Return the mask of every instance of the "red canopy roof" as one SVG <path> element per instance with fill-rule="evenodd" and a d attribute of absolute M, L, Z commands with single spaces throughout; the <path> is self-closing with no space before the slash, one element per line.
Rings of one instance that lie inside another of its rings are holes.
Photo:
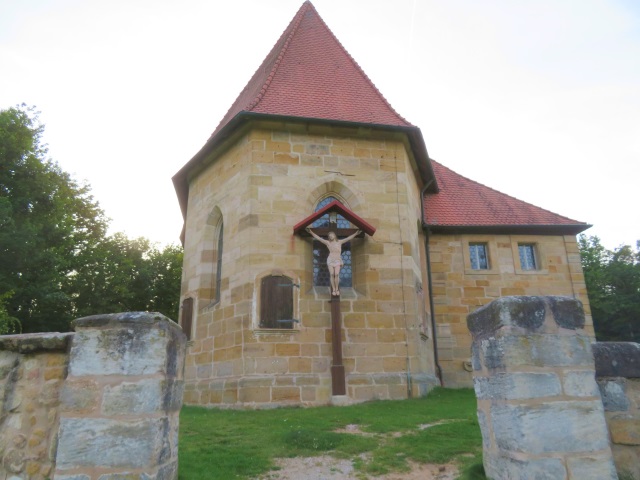
<path fill-rule="evenodd" d="M 367 234 L 371 236 L 375 233 L 376 229 L 337 200 L 333 201 L 306 218 L 294 226 L 293 230 L 294 234 L 298 234 L 318 219 L 327 213 L 335 211 L 351 222 L 358 228 Z"/>
<path fill-rule="evenodd" d="M 557 214 L 517 199 L 462 176 L 435 161 L 431 160 L 440 191 L 436 194 L 426 194 L 424 198 L 425 223 L 434 228 L 445 230 L 449 227 L 485 227 L 523 227 L 536 226 L 542 232 L 541 227 L 551 227 L 558 232 L 575 233 L 588 229 L 590 225 Z"/>

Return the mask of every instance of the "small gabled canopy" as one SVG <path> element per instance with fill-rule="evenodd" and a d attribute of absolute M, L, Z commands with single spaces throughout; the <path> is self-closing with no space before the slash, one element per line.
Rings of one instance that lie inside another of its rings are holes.
<path fill-rule="evenodd" d="M 424 199 L 424 223 L 433 233 L 525 233 L 575 235 L 591 227 L 591 225 L 568 218 L 515 198 L 469 179 L 432 160 L 432 164 L 439 186 L 439 192 L 435 194 L 425 194 Z"/>
<path fill-rule="evenodd" d="M 341 203 L 338 201 L 333 201 L 306 218 L 294 226 L 293 231 L 294 234 L 300 234 L 305 232 L 305 228 L 326 214 L 333 212 L 336 212 L 341 215 L 369 236 L 371 236 L 375 233 L 376 229 Z"/>

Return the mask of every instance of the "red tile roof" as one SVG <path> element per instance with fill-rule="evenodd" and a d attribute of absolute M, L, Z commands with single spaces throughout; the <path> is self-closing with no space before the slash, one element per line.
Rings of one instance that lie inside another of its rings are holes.
<path fill-rule="evenodd" d="M 588 228 L 590 225 L 557 214 L 517 199 L 462 176 L 435 161 L 431 160 L 439 188 L 438 194 L 425 194 L 424 201 L 425 222 L 436 230 L 453 230 L 455 226 L 461 229 L 472 227 L 500 227 L 504 230 L 515 227 L 527 227 L 534 226 L 542 231 L 541 227 L 552 227 L 553 233 L 578 233 Z"/>
<path fill-rule="evenodd" d="M 174 175 L 173 181 L 183 215 L 186 219 L 188 196 L 188 174 L 203 162 L 211 159 L 210 153 L 225 142 L 240 125 L 256 117 L 267 116 L 298 118 L 305 121 L 314 120 L 329 122 L 364 124 L 383 129 L 391 129 L 406 134 L 415 157 L 421 177 L 433 192 L 438 190 L 434 182 L 426 148 L 420 129 L 407 121 L 394 110 L 329 29 L 310 2 L 306 1 L 302 6 L 201 150 Z"/>
<path fill-rule="evenodd" d="M 413 127 L 394 110 L 326 25 L 310 2 L 306 1 L 302 6 L 222 120 L 212 135 L 216 135 L 237 115 L 242 112 L 287 116 L 390 126 Z"/>

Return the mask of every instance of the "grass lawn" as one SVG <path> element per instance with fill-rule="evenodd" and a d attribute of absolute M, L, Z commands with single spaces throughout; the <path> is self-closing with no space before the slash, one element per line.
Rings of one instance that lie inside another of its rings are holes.
<path fill-rule="evenodd" d="M 355 459 L 355 469 L 369 476 L 410 469 L 407 460 L 425 463 L 445 463 L 456 460 L 464 472 L 461 478 L 482 479 L 480 464 L 482 453 L 481 437 L 476 415 L 476 399 L 471 389 L 438 389 L 433 390 L 427 398 L 393 401 L 378 401 L 346 407 L 283 408 L 268 410 L 227 410 L 184 407 L 181 413 L 179 480 L 207 480 L 248 479 L 274 469 L 274 458 L 327 454 L 340 458 Z M 368 435 L 335 432 L 348 425 L 358 425 L 360 430 Z"/>

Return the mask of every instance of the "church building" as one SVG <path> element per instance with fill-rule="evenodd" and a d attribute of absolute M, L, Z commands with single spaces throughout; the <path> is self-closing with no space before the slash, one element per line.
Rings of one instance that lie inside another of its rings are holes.
<path fill-rule="evenodd" d="M 338 404 L 425 395 L 432 386 L 471 386 L 470 339 L 465 316 L 502 295 L 566 295 L 582 300 L 589 320 L 588 300 L 575 236 L 590 226 L 532 205 L 470 180 L 429 158 L 421 131 L 394 110 L 308 2 L 304 3 L 201 150 L 172 178 L 185 221 L 182 237 L 184 248 L 180 324 L 189 338 L 185 375 L 187 404 L 253 407 Z M 308 232 L 324 239 L 333 231 L 339 240 L 356 235 L 342 245 L 338 295 L 331 292 L 326 245 Z"/>

